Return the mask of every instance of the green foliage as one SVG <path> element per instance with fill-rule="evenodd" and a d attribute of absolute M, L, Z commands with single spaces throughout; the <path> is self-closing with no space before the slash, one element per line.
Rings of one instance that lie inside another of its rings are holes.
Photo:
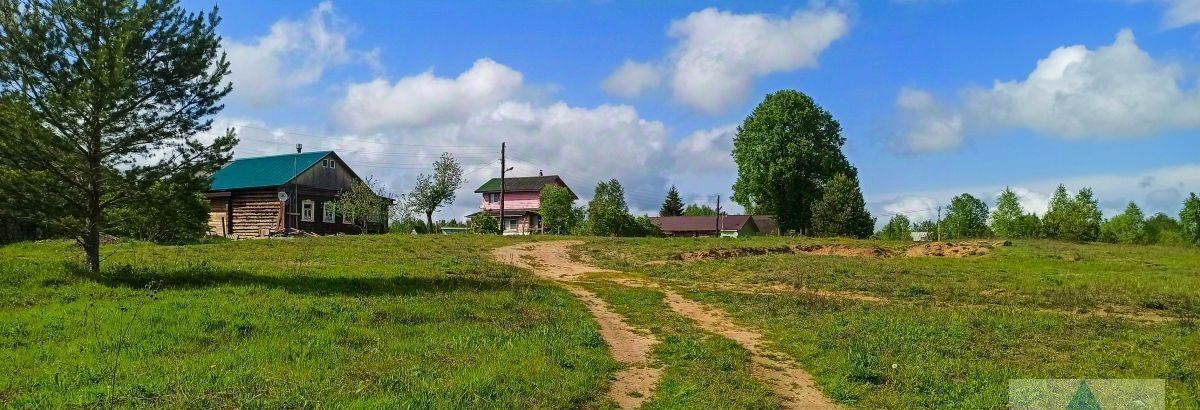
<path fill-rule="evenodd" d="M 111 225 L 109 232 L 114 235 L 163 244 L 176 244 L 195 243 L 204 237 L 208 229 L 209 201 L 198 192 L 199 187 L 161 182 L 155 184 L 149 189 L 138 194 L 137 206 L 118 206 L 108 209 L 105 216 Z"/>
<path fill-rule="evenodd" d="M 893 216 L 878 234 L 879 238 L 884 240 L 907 241 L 911 240 L 910 220 L 904 214 L 898 214 Z"/>
<path fill-rule="evenodd" d="M 367 233 L 370 223 L 380 223 L 385 220 L 389 214 L 389 210 L 392 205 L 391 200 L 384 197 L 387 193 L 380 183 L 371 176 L 365 180 L 352 182 L 350 189 L 340 192 L 337 199 L 334 203 L 334 207 L 336 214 L 352 220 L 362 233 Z"/>
<path fill-rule="evenodd" d="M 654 224 L 648 216 L 642 215 L 644 216 L 638 216 L 633 219 L 632 225 L 633 229 L 627 236 L 658 237 L 663 235 L 661 230 L 658 226 Z"/>
<path fill-rule="evenodd" d="M 1151 244 L 1176 245 L 1180 245 L 1184 244 L 1182 238 L 1181 227 L 1178 221 L 1166 214 L 1160 212 L 1146 219 L 1146 226 L 1147 242 Z"/>
<path fill-rule="evenodd" d="M 1038 237 L 1041 232 L 1040 219 L 1033 213 L 1025 213 L 1020 204 L 1019 198 L 1015 192 L 1006 187 L 999 197 L 991 218 L 991 229 L 996 236 L 1007 238 L 1031 238 Z"/>
<path fill-rule="evenodd" d="M 1200 245 L 1200 197 L 1195 193 L 1191 193 L 1189 197 L 1184 202 L 1183 207 L 1180 213 L 1179 221 L 1182 235 L 1184 241 L 1193 245 Z"/>
<path fill-rule="evenodd" d="M 865 238 L 871 235 L 874 229 L 875 219 L 868 211 L 856 176 L 844 174 L 838 174 L 822 187 L 823 194 L 821 198 L 813 204 L 812 215 L 812 231 L 815 236 L 840 236 L 858 238 Z"/>
<path fill-rule="evenodd" d="M 577 221 L 573 215 L 574 201 L 570 192 L 567 188 L 556 185 L 546 185 L 540 193 L 540 210 L 544 232 L 552 234 L 566 234 L 570 232 Z"/>
<path fill-rule="evenodd" d="M 623 188 L 617 179 L 599 183 L 596 187 L 594 195 L 588 205 L 587 218 L 590 224 L 591 234 L 597 236 L 623 236 L 628 234 L 632 227 L 632 219 L 625 200 Z"/>
<path fill-rule="evenodd" d="M 66 204 L 55 222 L 82 244 L 90 272 L 100 272 L 100 233 L 113 227 L 104 217 L 110 208 L 154 207 L 138 201 L 139 194 L 154 189 L 155 184 L 191 179 L 204 181 L 227 161 L 236 142 L 231 129 L 207 146 L 194 136 L 211 129 L 211 117 L 223 109 L 219 101 L 233 89 L 223 78 L 230 72 L 215 29 L 220 20 L 215 13 L 189 13 L 172 0 L 129 2 L 91 0 L 87 1 L 5 1 L 0 3 L 0 167 L 45 171 L 54 183 L 39 186 L 23 180 L 1 187 L 0 196 L 21 197 L 26 207 L 41 208 Z"/>
<path fill-rule="evenodd" d="M 1113 217 L 1102 224 L 1100 239 L 1105 242 L 1125 244 L 1145 244 L 1148 242 L 1147 237 L 1146 222 L 1143 213 L 1135 203 L 1131 201 L 1123 213 Z"/>
<path fill-rule="evenodd" d="M 487 212 L 478 212 L 470 217 L 468 225 L 472 233 L 481 234 L 489 234 L 496 235 L 501 233 L 498 220 Z"/>
<path fill-rule="evenodd" d="M 1067 193 L 1065 186 L 1060 184 L 1050 202 L 1048 211 L 1042 220 L 1043 235 L 1048 238 L 1079 242 L 1092 241 L 1099 238 L 1102 216 L 1095 199 L 1090 188 L 1083 188 L 1072 199 Z"/>
<path fill-rule="evenodd" d="M 977 238 L 989 236 L 989 230 L 987 225 L 988 207 L 983 201 L 967 193 L 964 193 L 953 198 L 947 210 L 947 214 L 942 221 L 942 234 L 944 238 Z"/>
<path fill-rule="evenodd" d="M 681 214 L 684 216 L 717 216 L 717 211 L 713 208 L 707 205 L 699 204 L 688 204 Z"/>
<path fill-rule="evenodd" d="M 845 142 L 839 123 L 807 95 L 793 90 L 785 90 L 767 95 L 738 129 L 733 142 L 733 156 L 738 169 L 738 177 L 733 187 L 733 200 L 743 206 L 747 213 L 776 215 L 781 232 L 795 231 L 804 234 L 808 234 L 813 225 L 811 214 L 813 202 L 821 197 L 821 188 L 837 174 L 858 175 L 840 150 Z"/>
<path fill-rule="evenodd" d="M 433 226 L 432 214 L 439 208 L 453 203 L 456 190 L 460 188 L 463 182 L 462 167 L 449 152 L 442 154 L 440 158 L 433 163 L 434 170 L 432 175 L 420 174 L 417 178 L 417 182 L 413 190 L 408 196 L 407 206 L 414 212 L 423 213 L 426 217 L 426 225 Z"/>
<path fill-rule="evenodd" d="M 935 238 L 938 230 L 937 222 L 932 220 L 926 220 L 919 222 L 913 223 L 911 231 L 914 232 L 927 232 L 931 234 L 931 238 Z"/>
<path fill-rule="evenodd" d="M 415 231 L 418 234 L 423 234 L 427 232 L 425 222 L 423 220 L 410 216 L 401 219 L 397 219 L 392 221 L 389 228 L 389 233 L 400 234 L 411 234 Z"/>
<path fill-rule="evenodd" d="M 660 209 L 659 216 L 665 217 L 670 216 L 679 216 L 683 215 L 684 209 L 683 203 L 678 191 L 674 185 L 672 185 L 667 194 L 663 204 Z"/>

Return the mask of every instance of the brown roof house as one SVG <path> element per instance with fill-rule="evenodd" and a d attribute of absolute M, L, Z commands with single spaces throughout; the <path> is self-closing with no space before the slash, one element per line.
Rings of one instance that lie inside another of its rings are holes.
<path fill-rule="evenodd" d="M 522 177 L 504 178 L 504 199 L 505 205 L 504 214 L 501 218 L 500 211 L 501 183 L 500 178 L 492 178 L 473 192 L 482 194 L 481 212 L 485 212 L 501 220 L 505 235 L 525 235 L 542 232 L 542 224 L 540 212 L 540 196 L 542 189 L 549 185 L 555 185 L 567 188 L 573 199 L 579 199 L 558 175 L 539 176 L 532 177 Z"/>
<path fill-rule="evenodd" d="M 665 236 L 695 237 L 704 236 L 737 237 L 761 235 L 760 229 L 756 223 L 756 217 L 751 215 L 723 215 L 719 216 L 687 216 L 651 217 L 651 222 L 658 226 Z"/>
<path fill-rule="evenodd" d="M 235 238 L 262 237 L 282 233 L 300 231 L 317 234 L 360 233 L 361 218 L 356 225 L 354 218 L 338 215 L 334 207 L 339 194 L 361 178 L 351 170 L 337 154 L 329 150 L 292 154 L 236 159 L 214 173 L 210 190 L 204 193 L 210 203 L 209 234 Z M 373 217 L 367 221 L 368 232 L 387 232 L 387 221 Z M 388 204 L 394 202 L 389 198 L 385 198 Z"/>

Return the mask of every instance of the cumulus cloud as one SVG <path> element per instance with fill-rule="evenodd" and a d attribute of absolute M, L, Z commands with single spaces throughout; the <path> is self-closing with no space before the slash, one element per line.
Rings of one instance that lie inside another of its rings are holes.
<path fill-rule="evenodd" d="M 644 63 L 627 60 L 624 64 L 617 68 L 602 84 L 603 89 L 610 94 L 628 98 L 634 97 L 646 90 L 656 87 L 660 84 L 662 75 L 658 67 L 650 63 Z"/>
<path fill-rule="evenodd" d="M 429 71 L 391 81 L 381 79 L 349 85 L 333 109 L 339 124 L 353 135 L 367 141 L 358 145 L 370 147 L 369 142 L 379 138 L 379 148 L 365 148 L 366 155 L 380 155 L 376 151 L 406 157 L 377 160 L 382 163 L 393 161 L 412 169 L 381 168 L 387 182 L 399 190 L 409 189 L 417 173 L 429 171 L 421 164 L 430 162 L 442 151 L 452 152 L 461 160 L 468 175 L 456 203 L 442 214 L 447 218 L 459 218 L 479 207 L 479 197 L 471 191 L 487 179 L 498 175 L 498 153 L 501 142 L 507 142 L 508 164 L 514 167 L 513 176 L 537 175 L 539 171 L 561 175 L 582 199 L 590 198 L 595 183 L 615 177 L 625 186 L 628 203 L 635 212 L 656 210 L 665 193 L 666 173 L 671 164 L 670 134 L 663 123 L 643 118 L 635 108 L 625 105 L 573 106 L 564 102 L 539 103 L 520 98 L 531 93 L 520 72 L 492 60 L 480 59 L 471 67 L 454 77 L 443 77 Z M 346 144 L 348 136 L 337 139 Z"/>
<path fill-rule="evenodd" d="M 903 88 L 897 98 L 896 105 L 900 110 L 905 121 L 907 130 L 903 137 L 903 149 L 918 152 L 941 151 L 948 150 L 960 146 L 963 141 L 963 122 L 960 114 L 949 112 L 938 104 L 930 93 L 922 90 Z"/>
<path fill-rule="evenodd" d="M 1200 22 L 1200 0 L 1153 0 L 1154 2 L 1159 3 L 1165 8 L 1161 21 L 1161 26 L 1167 29 L 1178 28 Z M 1141 2 L 1146 0 L 1132 0 L 1135 2 Z"/>
<path fill-rule="evenodd" d="M 733 139 L 736 132 L 736 125 L 730 124 L 708 129 L 695 131 L 676 144 L 672 152 L 675 170 L 683 172 L 719 172 L 723 173 L 734 172 L 735 164 L 731 156 Z"/>
<path fill-rule="evenodd" d="M 707 113 L 718 113 L 746 99 L 755 78 L 772 73 L 789 71 L 816 66 L 820 55 L 834 41 L 844 36 L 849 28 L 848 16 L 833 9 L 815 8 L 797 11 L 789 17 L 780 17 L 763 14 L 738 14 L 713 8 L 708 8 L 671 22 L 667 34 L 678 41 L 675 47 L 664 59 L 664 65 L 669 67 L 670 85 L 674 99 L 679 103 Z M 628 62 L 612 74 L 611 80 L 630 70 Z M 643 82 L 640 88 L 629 87 L 618 91 L 629 91 L 634 95 L 647 88 Z"/>
<path fill-rule="evenodd" d="M 226 39 L 224 47 L 231 65 L 230 79 L 234 86 L 234 96 L 256 105 L 268 105 L 281 101 L 288 91 L 311 85 L 319 81 L 327 68 L 356 61 L 364 63 L 372 67 L 379 67 L 374 51 L 367 52 L 350 49 L 346 44 L 353 31 L 353 27 L 336 14 L 331 2 L 325 1 L 314 8 L 304 20 L 283 19 L 273 24 L 268 34 L 249 42 Z"/>
<path fill-rule="evenodd" d="M 454 78 L 437 77 L 431 70 L 412 76 L 404 77 L 393 83 L 381 78 L 368 82 L 349 85 L 343 98 L 336 106 L 335 114 L 339 122 L 353 130 L 362 131 L 391 126 L 422 125 L 460 121 L 510 98 L 523 86 L 523 74 L 489 59 L 479 59 L 466 71 Z"/>
<path fill-rule="evenodd" d="M 1192 82 L 1178 65 L 1156 60 L 1138 46 L 1131 31 L 1121 30 L 1113 43 L 1093 50 L 1081 45 L 1059 47 L 1037 62 L 1035 69 L 1024 80 L 998 81 L 990 88 L 965 89 L 961 106 L 948 111 L 940 108 L 922 91 L 903 89 L 897 103 L 915 94 L 923 98 L 909 98 L 927 105 L 912 103 L 916 108 L 901 106 L 909 127 L 905 134 L 909 149 L 915 151 L 934 151 L 954 148 L 964 132 L 981 132 L 999 129 L 1027 129 L 1039 134 L 1074 139 L 1147 137 L 1166 131 L 1200 128 L 1200 94 L 1194 89 L 1185 89 L 1180 85 Z"/>

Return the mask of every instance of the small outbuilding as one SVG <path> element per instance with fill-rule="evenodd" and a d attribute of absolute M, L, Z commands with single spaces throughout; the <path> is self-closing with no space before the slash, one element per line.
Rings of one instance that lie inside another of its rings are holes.
<path fill-rule="evenodd" d="M 755 221 L 755 217 L 751 215 L 724 215 L 718 216 L 713 216 L 685 216 L 653 217 L 649 218 L 666 236 L 685 237 L 717 236 L 724 237 L 735 237 L 754 236 L 762 234 Z"/>

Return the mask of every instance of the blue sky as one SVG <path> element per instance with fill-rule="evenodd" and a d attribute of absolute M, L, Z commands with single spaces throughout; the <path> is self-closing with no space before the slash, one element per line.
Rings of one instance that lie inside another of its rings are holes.
<path fill-rule="evenodd" d="M 360 173 L 378 176 L 394 191 L 403 192 L 440 152 L 451 151 L 471 173 L 457 203 L 440 216 L 457 218 L 479 204 L 469 191 L 499 170 L 492 162 L 501 140 L 508 141 L 518 174 L 559 173 L 586 198 L 595 182 L 615 176 L 624 183 L 634 211 L 654 212 L 667 186 L 676 183 L 691 201 L 711 202 L 716 194 L 727 196 L 736 174 L 727 153 L 733 130 L 766 93 L 786 88 L 805 92 L 842 122 L 849 158 L 858 167 L 865 195 L 881 223 L 890 213 L 903 212 L 919 220 L 957 193 L 968 192 L 989 200 L 1006 184 L 1018 189 L 1029 209 L 1040 211 L 1056 183 L 1094 187 L 1108 216 L 1132 199 L 1152 211 L 1176 213 L 1185 192 L 1200 191 L 1200 95 L 1197 91 L 1200 2 L 1189 0 L 1013 2 L 913 1 L 884 2 L 526 2 L 217 2 L 224 20 L 220 28 L 233 65 L 235 90 L 216 126 L 235 126 L 244 138 L 238 156 L 285 152 L 297 141 L 312 149 L 337 149 Z M 212 0 L 184 2 L 191 10 L 213 6 Z"/>

